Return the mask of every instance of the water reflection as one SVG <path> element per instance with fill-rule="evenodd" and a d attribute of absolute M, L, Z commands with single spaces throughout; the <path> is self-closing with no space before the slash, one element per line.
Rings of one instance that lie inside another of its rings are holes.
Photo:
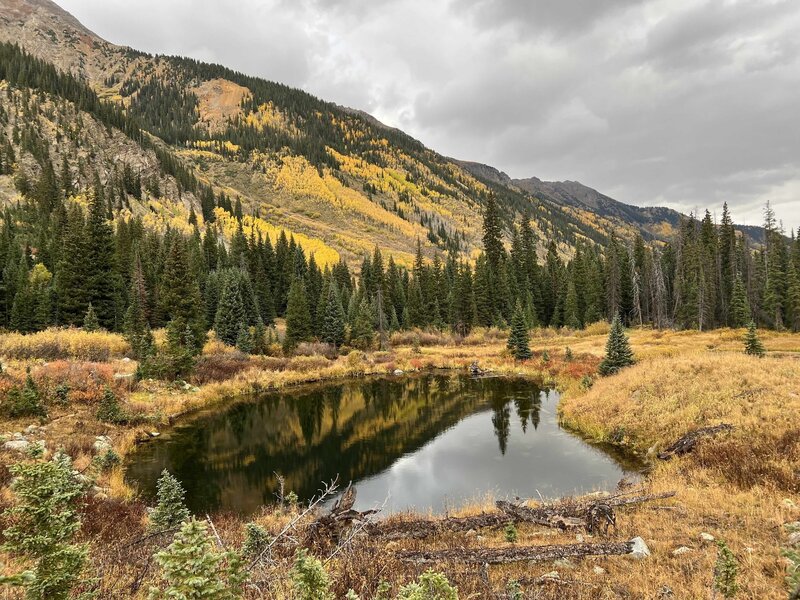
<path fill-rule="evenodd" d="M 270 394 L 253 401 L 237 403 L 224 411 L 195 418 L 136 451 L 128 464 L 127 477 L 138 484 L 145 497 L 152 497 L 156 480 L 163 467 L 175 474 L 187 488 L 187 502 L 194 511 L 229 510 L 247 514 L 272 501 L 278 485 L 276 472 L 285 477 L 286 487 L 305 499 L 312 497 L 321 483 L 339 475 L 341 482 L 354 481 L 359 489 L 359 507 L 368 507 L 388 501 L 390 511 L 410 508 L 438 510 L 490 492 L 557 495 L 612 485 L 632 467 L 560 429 L 555 414 L 558 394 L 540 390 L 528 381 L 498 378 L 473 379 L 449 374 L 428 374 L 414 377 L 381 377 L 303 388 L 291 392 Z"/>

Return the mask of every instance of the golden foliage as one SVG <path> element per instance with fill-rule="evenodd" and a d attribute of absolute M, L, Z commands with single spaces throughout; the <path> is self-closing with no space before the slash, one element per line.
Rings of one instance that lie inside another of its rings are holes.
<path fill-rule="evenodd" d="M 8 333 L 0 334 L 0 356 L 15 359 L 31 359 L 38 358 L 47 360 L 62 359 L 70 359 L 96 361 L 104 361 L 124 355 L 129 349 L 128 342 L 120 335 L 103 331 L 89 332 L 74 328 L 52 328 L 32 334 Z"/>

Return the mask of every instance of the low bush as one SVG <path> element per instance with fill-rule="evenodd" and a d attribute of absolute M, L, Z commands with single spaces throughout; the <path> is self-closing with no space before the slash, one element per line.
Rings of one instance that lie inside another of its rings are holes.
<path fill-rule="evenodd" d="M 198 385 L 227 380 L 239 373 L 253 366 L 253 362 L 250 360 L 249 356 L 239 351 L 235 350 L 230 352 L 203 354 L 196 362 L 192 377 L 192 381 Z"/>
<path fill-rule="evenodd" d="M 102 331 L 89 332 L 81 329 L 71 328 L 52 328 L 32 334 L 8 333 L 0 335 L 0 355 L 21 360 L 35 358 L 48 360 L 69 359 L 92 361 L 107 361 L 112 358 L 124 356 L 129 350 L 129 345 L 121 335 Z"/>

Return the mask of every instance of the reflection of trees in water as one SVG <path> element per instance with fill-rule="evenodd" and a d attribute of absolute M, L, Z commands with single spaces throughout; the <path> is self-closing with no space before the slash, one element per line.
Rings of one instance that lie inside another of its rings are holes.
<path fill-rule="evenodd" d="M 520 421 L 523 433 L 527 432 L 528 420 L 536 430 L 540 421 L 541 399 L 539 390 L 535 389 L 529 393 L 524 393 L 517 396 L 514 400 L 518 417 Z"/>
<path fill-rule="evenodd" d="M 502 379 L 474 380 L 458 376 L 436 374 L 405 378 L 384 377 L 290 392 L 269 394 L 259 401 L 237 405 L 226 412 L 197 421 L 174 437 L 167 456 L 153 443 L 152 469 L 133 475 L 154 482 L 160 469 L 169 464 L 177 467 L 174 471 L 186 485 L 193 510 L 205 510 L 224 507 L 244 511 L 255 510 L 260 503 L 272 501 L 277 485 L 275 471 L 285 476 L 287 487 L 305 500 L 313 495 L 321 483 L 339 475 L 341 481 L 358 480 L 381 472 L 405 454 L 414 452 L 445 430 L 482 407 L 490 406 L 494 412 L 493 422 L 502 453 L 506 451 L 510 429 L 510 401 L 514 399 L 521 420 L 524 414 L 535 426 L 538 422 L 538 405 L 532 399 L 528 386 Z"/>

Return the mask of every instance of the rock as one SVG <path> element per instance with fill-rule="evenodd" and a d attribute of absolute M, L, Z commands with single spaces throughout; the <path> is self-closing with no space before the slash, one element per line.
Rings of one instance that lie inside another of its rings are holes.
<path fill-rule="evenodd" d="M 109 498 L 107 494 L 103 492 L 99 492 L 95 494 L 95 498 L 98 500 L 106 500 Z"/>
<path fill-rule="evenodd" d="M 562 558 L 554 561 L 553 565 L 558 568 L 564 570 L 571 570 L 575 568 L 574 563 L 567 558 Z"/>
<path fill-rule="evenodd" d="M 131 362 L 131 359 L 128 357 L 124 357 L 122 360 L 123 363 Z"/>
<path fill-rule="evenodd" d="M 106 436 L 97 436 L 93 445 L 93 449 L 98 453 L 102 453 L 106 452 L 112 448 L 111 440 Z"/>
<path fill-rule="evenodd" d="M 796 531 L 791 533 L 790 533 L 787 539 L 788 546 L 800 546 L 800 531 Z"/>
<path fill-rule="evenodd" d="M 393 373 L 395 375 L 403 375 L 404 373 L 404 371 L 400 369 L 395 369 Z"/>
<path fill-rule="evenodd" d="M 13 433 L 12 437 L 17 440 L 23 440 L 25 439 L 24 435 L 20 432 L 17 432 Z"/>
<path fill-rule="evenodd" d="M 602 575 L 606 574 L 606 570 L 603 568 L 599 566 L 595 566 L 593 569 L 593 573 L 596 575 Z"/>
<path fill-rule="evenodd" d="M 148 432 L 149 437 L 154 438 L 160 436 L 160 433 L 156 431 L 150 431 L 152 432 Z"/>
<path fill-rule="evenodd" d="M 31 444 L 27 440 L 21 439 L 15 439 L 13 440 L 7 441 L 3 444 L 3 448 L 7 450 L 22 452 L 26 452 Z"/>
<path fill-rule="evenodd" d="M 681 546 L 677 548 L 676 548 L 672 551 L 672 555 L 674 556 L 678 556 L 683 555 L 689 553 L 690 553 L 694 550 L 692 548 L 685 546 Z"/>
<path fill-rule="evenodd" d="M 632 550 L 629 556 L 630 556 L 636 559 L 642 559 L 648 557 L 651 553 L 646 543 L 641 537 L 637 536 L 629 541 L 633 544 Z"/>
<path fill-rule="evenodd" d="M 485 539 L 484 536 L 480 535 L 478 535 L 475 537 L 476 541 L 483 541 Z"/>
<path fill-rule="evenodd" d="M 475 529 L 470 529 L 465 533 L 466 537 L 473 537 L 477 535 L 477 533 Z"/>
<path fill-rule="evenodd" d="M 581 534 L 577 534 L 576 537 L 576 541 L 579 543 L 584 543 L 584 536 Z"/>
<path fill-rule="evenodd" d="M 27 434 L 31 434 L 36 433 L 39 429 L 38 425 L 33 424 L 29 425 L 25 430 L 26 435 Z"/>
<path fill-rule="evenodd" d="M 701 541 L 706 543 L 710 543 L 715 541 L 715 537 L 709 533 L 703 532 L 699 536 Z"/>

